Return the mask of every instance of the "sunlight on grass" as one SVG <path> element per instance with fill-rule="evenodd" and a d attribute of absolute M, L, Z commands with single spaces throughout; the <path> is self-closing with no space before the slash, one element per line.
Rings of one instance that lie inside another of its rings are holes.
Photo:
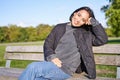
<path fill-rule="evenodd" d="M 120 37 L 116 38 L 109 38 L 109 39 L 108 43 L 111 44 L 120 44 Z"/>
<path fill-rule="evenodd" d="M 116 76 L 116 71 L 117 67 L 116 66 L 112 66 L 100 65 L 96 65 L 97 72 L 98 70 L 97 76 L 104 77 L 108 77 L 115 78 Z M 99 71 L 100 71 L 100 72 L 99 73 Z"/>

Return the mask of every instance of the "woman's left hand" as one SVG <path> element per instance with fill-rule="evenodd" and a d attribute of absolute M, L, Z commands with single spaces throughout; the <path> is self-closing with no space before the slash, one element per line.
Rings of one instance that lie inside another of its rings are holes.
<path fill-rule="evenodd" d="M 91 21 L 90 23 L 91 18 L 91 16 L 86 23 L 86 25 L 91 25 Z"/>

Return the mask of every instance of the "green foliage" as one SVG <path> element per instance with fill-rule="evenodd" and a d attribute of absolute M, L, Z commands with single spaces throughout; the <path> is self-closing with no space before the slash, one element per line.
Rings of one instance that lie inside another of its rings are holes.
<path fill-rule="evenodd" d="M 40 40 L 45 40 L 45 39 L 48 35 L 52 29 L 53 28 L 48 25 L 41 24 L 39 25 L 38 25 L 36 29 L 37 29 L 37 39 Z"/>
<path fill-rule="evenodd" d="M 33 27 L 31 26 L 26 29 L 27 33 L 28 36 L 27 41 L 36 41 L 36 29 Z"/>
<path fill-rule="evenodd" d="M 7 34 L 8 27 L 4 26 L 2 27 L 0 27 L 0 42 L 3 42 L 7 40 L 8 32 Z"/>
<path fill-rule="evenodd" d="M 105 11 L 105 15 L 107 20 L 107 25 L 108 23 L 109 28 L 111 28 L 111 31 L 114 36 L 119 37 L 120 35 L 120 0 L 112 0 L 110 1 L 111 5 L 110 3 L 108 7 L 108 4 L 107 7 L 105 7 L 103 6 L 102 10 Z"/>
<path fill-rule="evenodd" d="M 5 66 L 5 61 L 4 57 L 5 49 L 6 46 L 0 46 L 0 66 Z"/>
<path fill-rule="evenodd" d="M 22 28 L 21 26 L 20 31 L 19 39 L 20 43 L 22 41 L 27 41 L 29 36 L 26 28 Z"/>
<path fill-rule="evenodd" d="M 107 77 L 114 78 L 116 77 L 116 71 L 117 67 L 116 66 L 112 66 L 100 65 L 96 65 L 96 69 L 101 71 L 101 73 L 97 73 L 97 76 L 103 77 Z"/>
<path fill-rule="evenodd" d="M 19 40 L 20 31 L 19 27 L 18 27 L 15 25 L 9 25 L 8 32 L 8 40 L 11 42 L 18 42 Z"/>
<path fill-rule="evenodd" d="M 112 33 L 111 28 L 106 28 L 105 30 L 107 34 L 109 37 L 113 37 L 114 35 Z"/>
<path fill-rule="evenodd" d="M 27 27 L 22 27 L 15 25 L 1 26 L 0 27 L 0 41 L 1 43 L 6 42 L 19 42 L 34 41 L 38 41 L 45 40 L 45 39 L 48 35 L 52 29 L 53 27 L 46 24 L 39 24 L 39 25 L 35 27 L 31 26 Z"/>

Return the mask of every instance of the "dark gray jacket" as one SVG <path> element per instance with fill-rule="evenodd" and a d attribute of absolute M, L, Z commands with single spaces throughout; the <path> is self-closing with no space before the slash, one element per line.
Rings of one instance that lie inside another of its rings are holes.
<path fill-rule="evenodd" d="M 106 34 L 102 26 L 101 25 L 100 23 L 99 25 L 92 27 L 94 26 L 90 26 L 84 25 L 81 27 L 77 29 L 76 30 L 74 34 L 76 39 L 77 45 L 78 48 L 80 53 L 81 53 L 81 56 L 82 62 L 78 69 L 79 70 L 84 71 L 88 74 L 89 78 L 96 78 L 96 71 L 94 57 L 92 49 L 92 46 L 98 46 L 102 45 L 106 43 L 108 39 Z M 66 24 L 68 23 L 64 23 L 56 25 L 49 35 L 48 36 L 45 41 L 44 46 L 44 52 L 45 60 L 47 60 L 46 58 L 52 54 L 55 54 L 55 50 L 58 43 L 61 38 L 64 34 L 66 30 Z"/>

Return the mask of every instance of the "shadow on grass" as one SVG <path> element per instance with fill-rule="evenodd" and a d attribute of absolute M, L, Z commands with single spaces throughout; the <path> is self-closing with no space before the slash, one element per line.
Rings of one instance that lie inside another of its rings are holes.
<path fill-rule="evenodd" d="M 118 40 L 109 40 L 108 43 L 115 44 L 120 44 L 120 39 L 116 39 Z"/>

